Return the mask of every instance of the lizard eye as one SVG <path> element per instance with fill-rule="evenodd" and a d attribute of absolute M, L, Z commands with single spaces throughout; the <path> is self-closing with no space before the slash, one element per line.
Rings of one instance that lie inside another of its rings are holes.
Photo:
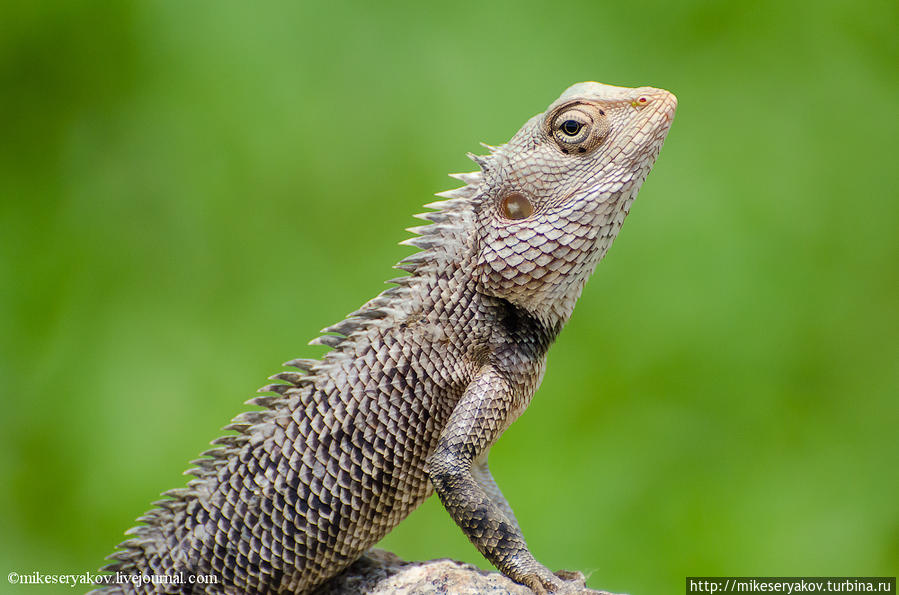
<path fill-rule="evenodd" d="M 590 128 L 592 123 L 587 115 L 579 110 L 573 109 L 563 112 L 557 116 L 553 125 L 553 133 L 559 143 L 567 145 L 576 145 L 581 143 L 589 137 Z"/>
<path fill-rule="evenodd" d="M 600 144 L 608 131 L 608 125 L 604 111 L 591 104 L 575 104 L 562 109 L 555 115 L 550 125 L 550 133 L 563 153 L 585 153 L 593 149 Z"/>

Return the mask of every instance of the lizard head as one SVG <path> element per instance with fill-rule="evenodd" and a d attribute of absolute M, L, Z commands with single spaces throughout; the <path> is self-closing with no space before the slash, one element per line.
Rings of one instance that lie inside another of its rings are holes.
<path fill-rule="evenodd" d="M 545 112 L 530 119 L 507 144 L 491 149 L 491 155 L 472 157 L 482 168 L 482 178 L 474 200 L 477 225 L 474 246 L 479 290 L 493 296 L 503 298 L 552 325 L 567 320 L 587 280 L 617 234 L 633 200 L 656 159 L 675 115 L 676 97 L 667 91 L 650 87 L 626 88 L 589 82 L 572 85 Z"/>

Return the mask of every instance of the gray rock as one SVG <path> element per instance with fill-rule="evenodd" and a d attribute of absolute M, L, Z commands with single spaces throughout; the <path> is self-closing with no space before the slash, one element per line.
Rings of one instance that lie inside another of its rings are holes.
<path fill-rule="evenodd" d="M 315 591 L 315 595 L 427 595 L 436 594 L 459 595 L 484 595 L 489 594 L 534 595 L 531 589 L 512 581 L 500 573 L 482 570 L 472 565 L 448 559 L 442 559 L 418 562 L 408 562 L 389 552 L 377 549 L 371 549 L 346 570 Z M 611 595 L 604 592 L 582 589 L 577 593 L 585 593 Z"/>

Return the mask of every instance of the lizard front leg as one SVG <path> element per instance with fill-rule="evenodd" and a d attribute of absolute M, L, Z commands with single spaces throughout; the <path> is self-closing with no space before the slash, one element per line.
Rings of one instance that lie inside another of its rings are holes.
<path fill-rule="evenodd" d="M 429 476 L 442 503 L 454 520 L 480 552 L 502 573 L 540 593 L 570 590 L 575 584 L 565 582 L 536 560 L 529 551 L 514 516 L 498 489 L 494 490 L 504 506 L 497 502 L 474 477 L 473 468 L 475 461 L 480 461 L 507 425 L 506 421 L 514 403 L 514 393 L 507 380 L 493 367 L 485 366 L 469 385 L 455 408 L 439 438 L 435 451 L 428 459 Z M 482 467 L 476 472 L 481 480 L 485 479 Z M 488 472 L 489 484 L 496 486 Z M 576 587 L 583 590 L 583 580 Z"/>

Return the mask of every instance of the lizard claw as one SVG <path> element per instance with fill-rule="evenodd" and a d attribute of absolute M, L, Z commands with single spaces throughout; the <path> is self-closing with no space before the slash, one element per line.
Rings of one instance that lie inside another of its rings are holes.
<path fill-rule="evenodd" d="M 529 580 L 523 581 L 538 595 L 545 595 L 551 593 L 562 595 L 576 594 L 582 592 L 585 588 L 585 578 L 582 573 L 563 570 L 553 573 L 544 568 L 542 572 L 532 575 Z"/>
<path fill-rule="evenodd" d="M 570 582 L 574 582 L 578 583 L 583 586 L 585 586 L 586 578 L 584 574 L 580 571 L 558 570 L 553 574 L 557 577 L 561 579 L 567 583 Z"/>
<path fill-rule="evenodd" d="M 538 595 L 543 595 L 548 593 L 552 593 L 558 595 L 615 595 L 609 592 L 596 590 L 586 587 L 586 577 L 582 572 L 578 571 L 559 570 L 548 577 L 538 576 L 533 583 L 528 585 Z"/>

